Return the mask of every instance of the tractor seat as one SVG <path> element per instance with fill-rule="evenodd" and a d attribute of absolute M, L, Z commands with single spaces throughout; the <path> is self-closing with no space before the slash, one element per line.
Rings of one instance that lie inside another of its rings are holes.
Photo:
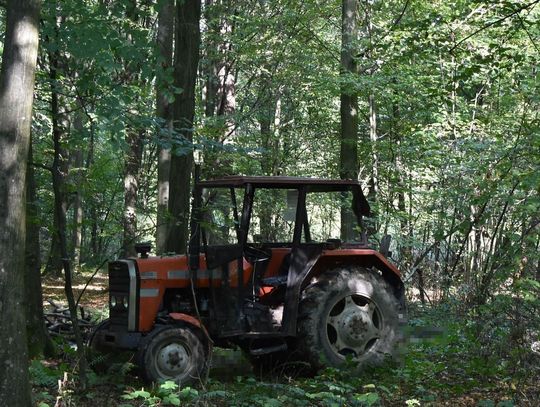
<path fill-rule="evenodd" d="M 262 286 L 273 287 L 275 288 L 286 285 L 288 276 L 286 275 L 278 275 L 280 276 L 275 276 L 269 277 L 262 279 L 261 284 L 262 282 Z"/>
<path fill-rule="evenodd" d="M 287 253 L 284 257 L 279 269 L 278 274 L 274 276 L 263 278 L 261 281 L 261 285 L 263 286 L 276 288 L 286 286 L 288 277 L 288 273 L 291 261 L 291 253 Z"/>

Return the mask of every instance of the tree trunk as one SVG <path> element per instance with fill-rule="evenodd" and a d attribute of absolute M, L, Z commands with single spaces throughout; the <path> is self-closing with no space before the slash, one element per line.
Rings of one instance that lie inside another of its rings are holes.
<path fill-rule="evenodd" d="M 217 9 L 217 0 L 205 0 L 204 15 L 206 22 L 206 39 L 204 47 L 204 56 L 201 62 L 201 71 L 203 71 L 205 77 L 204 104 L 205 117 L 213 117 L 216 112 L 216 108 L 219 83 L 218 73 L 219 69 L 219 63 L 220 59 L 218 42 L 220 27 L 219 28 L 220 13 Z"/>
<path fill-rule="evenodd" d="M 134 129 L 127 129 L 126 141 L 128 148 L 127 155 L 125 159 L 124 190 L 124 222 L 123 245 L 123 255 L 126 257 L 136 256 L 134 245 L 137 239 L 137 221 L 136 214 L 139 178 L 139 172 L 142 155 L 142 136 Z"/>
<path fill-rule="evenodd" d="M 127 147 L 127 151 L 124 161 L 124 203 L 122 255 L 126 257 L 136 256 L 134 245 L 138 239 L 137 218 L 137 208 L 141 165 L 143 149 L 143 140 L 144 132 L 136 127 L 128 124 L 126 130 L 126 135 L 125 140 Z M 124 61 L 124 69 L 127 75 L 127 83 L 132 86 L 138 85 L 137 78 L 137 74 L 139 67 L 132 64 L 129 58 Z M 133 24 L 137 24 L 139 19 L 138 9 L 136 0 L 131 0 L 126 10 L 126 16 Z M 131 34 L 127 34 L 127 41 L 132 44 L 134 40 Z"/>
<path fill-rule="evenodd" d="M 67 223 L 66 219 L 67 205 L 65 198 L 66 192 L 65 174 L 62 170 L 62 163 L 61 132 L 58 130 L 60 126 L 54 124 L 55 119 L 53 115 L 53 133 L 54 155 L 52 170 L 52 180 L 54 196 L 54 206 L 55 214 L 58 220 L 58 228 L 56 232 L 59 244 L 65 282 L 64 291 L 66 296 L 77 347 L 77 351 L 79 367 L 79 376 L 82 389 L 86 388 L 86 362 L 84 345 L 78 323 L 77 310 L 72 288 L 72 273 L 67 244 Z M 58 110 L 58 98 L 54 92 L 51 97 L 52 111 Z M 52 83 L 55 83 L 57 79 L 57 73 L 55 65 L 51 65 L 51 70 L 50 75 Z"/>
<path fill-rule="evenodd" d="M 177 2 L 177 15 L 175 65 L 174 69 L 175 77 L 175 86 L 183 90 L 181 94 L 177 95 L 174 104 L 174 125 L 179 144 L 185 145 L 181 150 L 177 146 L 171 158 L 169 198 L 169 211 L 171 218 L 168 232 L 166 248 L 168 252 L 186 253 L 189 216 L 190 184 L 193 156 L 190 145 L 193 137 L 193 124 L 195 109 L 195 89 L 199 56 L 200 40 L 199 24 L 201 8 L 200 0 L 186 0 Z"/>
<path fill-rule="evenodd" d="M 75 193 L 73 205 L 73 220 L 72 243 L 72 254 L 74 270 L 77 272 L 80 268 L 81 258 L 82 230 L 83 214 L 82 200 L 81 193 L 78 191 Z"/>
<path fill-rule="evenodd" d="M 74 190 L 73 209 L 72 236 L 71 247 L 74 271 L 78 271 L 80 267 L 81 259 L 82 231 L 83 213 L 83 202 L 81 193 L 78 187 Z M 82 145 L 73 152 L 73 166 L 75 169 L 75 173 L 74 177 L 71 181 L 72 185 L 77 187 L 83 182 L 83 178 L 81 176 L 81 171 L 85 163 Z M 84 130 L 84 122 L 82 113 L 77 112 L 74 121 L 74 129 L 78 137 L 82 137 Z"/>
<path fill-rule="evenodd" d="M 44 323 L 43 310 L 43 302 L 41 282 L 41 273 L 40 250 L 38 214 L 34 168 L 28 164 L 26 176 L 26 232 L 25 255 L 25 279 L 24 283 L 25 293 L 26 328 L 27 332 L 29 357 L 32 358 L 44 354 L 49 355 L 53 353 L 53 346 Z M 32 147 L 30 142 L 28 162 L 32 164 Z"/>
<path fill-rule="evenodd" d="M 4 405 L 15 406 L 31 406 L 31 397 L 28 372 L 28 355 L 23 303 L 24 292 L 25 210 L 25 188 L 27 159 L 30 137 L 35 70 L 37 58 L 39 11 L 40 2 L 36 0 L 8 0 L 7 9 L 6 30 L 0 75 L 0 282 L 0 374 L 0 399 Z"/>
<path fill-rule="evenodd" d="M 275 93 L 272 88 L 272 82 L 269 74 L 263 74 L 260 81 L 258 95 L 260 106 L 258 115 L 258 119 L 261 139 L 261 145 L 263 148 L 263 154 L 260 161 L 261 170 L 263 175 L 268 176 L 276 175 L 275 160 L 274 158 L 277 154 L 277 150 L 279 146 L 277 143 L 278 139 L 273 133 L 272 124 L 274 124 L 276 112 L 276 98 Z M 261 205 L 259 212 L 261 241 L 273 242 L 277 239 L 275 226 L 272 223 L 272 215 L 275 211 L 271 202 L 276 196 L 275 191 L 269 190 L 264 192 L 261 198 L 269 200 L 267 205 Z M 267 65 L 266 70 L 271 69 Z"/>
<path fill-rule="evenodd" d="M 423 269 L 419 268 L 417 269 L 418 281 L 418 285 L 420 300 L 423 305 L 426 303 L 425 296 L 425 287 L 424 280 Z"/>
<path fill-rule="evenodd" d="M 232 44 L 229 39 L 234 29 L 234 19 L 230 17 L 235 14 L 233 2 L 229 0 L 205 0 L 205 8 L 206 32 L 204 50 L 204 61 L 201 61 L 201 70 L 205 78 L 204 100 L 205 112 L 205 117 L 211 119 L 206 121 L 205 128 L 216 143 L 213 147 L 205 149 L 204 155 L 203 178 L 232 175 L 232 164 L 228 155 L 223 153 L 222 145 L 227 138 L 234 137 L 235 133 L 235 126 L 232 117 L 236 109 L 236 80 L 232 52 Z"/>
<path fill-rule="evenodd" d="M 56 231 L 58 228 L 58 220 L 56 219 L 56 215 L 53 214 L 53 228 L 51 232 L 51 243 L 49 251 L 47 258 L 47 262 L 44 271 L 44 275 L 49 275 L 51 274 L 59 277 L 61 274 L 62 268 L 60 250 L 59 244 Z"/>
<path fill-rule="evenodd" d="M 73 214 L 72 237 L 72 255 L 74 271 L 78 271 L 80 267 L 81 252 L 82 234 L 83 211 L 81 191 L 75 191 L 73 201 Z M 82 151 L 75 151 L 75 159 L 74 166 L 80 169 L 82 166 Z M 81 182 L 80 177 L 77 177 L 79 182 Z"/>
<path fill-rule="evenodd" d="M 68 161 L 68 153 L 64 147 L 67 137 L 68 120 L 65 108 L 67 104 L 65 100 L 62 100 L 60 85 L 56 78 L 61 65 L 59 50 L 48 52 L 50 68 L 49 75 L 49 79 L 51 91 L 51 122 L 53 134 L 57 135 L 59 139 L 59 170 L 63 174 L 67 174 L 69 166 Z M 44 273 L 54 275 L 60 277 L 62 270 L 62 257 L 58 231 L 60 227 L 60 221 L 58 218 L 58 212 L 54 210 L 53 219 L 53 226 L 50 249 L 48 258 Z M 59 29 L 57 19 L 54 23 L 55 42 L 59 41 Z M 65 194 L 60 197 L 63 201 L 62 205 L 67 207 L 67 198 Z M 50 41 L 47 37 L 45 41 Z M 60 109 L 63 105 L 63 110 Z"/>
<path fill-rule="evenodd" d="M 88 254 L 88 250 L 84 252 L 86 253 L 84 257 L 81 261 L 87 262 L 87 257 L 89 257 L 95 262 L 97 258 L 97 214 L 96 210 L 95 205 L 92 201 L 92 197 L 87 197 L 86 205 L 87 209 L 87 217 L 89 218 L 90 228 L 90 255 Z M 90 130 L 90 138 L 88 146 L 88 151 L 85 166 L 88 170 L 93 165 L 94 159 L 94 129 L 92 124 Z"/>
<path fill-rule="evenodd" d="M 379 225 L 377 219 L 377 208 L 375 204 L 377 199 L 378 191 L 378 168 L 379 168 L 377 148 L 377 117 L 375 96 L 372 90 L 368 96 L 369 114 L 369 141 L 371 156 L 371 172 L 369 180 L 368 199 L 371 205 L 371 219 L 367 233 L 373 236 L 379 229 Z M 374 58 L 371 52 L 375 46 L 373 43 L 374 28 L 372 19 L 373 9 L 373 1 L 371 2 L 365 2 L 364 10 L 365 14 L 365 24 L 366 34 L 369 41 L 368 49 L 366 53 L 369 61 L 373 64 Z M 375 66 L 369 69 L 370 76 L 373 77 L 375 69 Z"/>
<path fill-rule="evenodd" d="M 49 54 L 50 60 L 50 67 L 49 76 L 51 87 L 51 107 L 52 131 L 54 151 L 52 169 L 52 183 L 54 195 L 54 213 L 57 220 L 57 227 L 55 232 L 59 246 L 65 282 L 64 289 L 67 301 L 74 333 L 77 349 L 79 373 L 79 377 L 82 389 L 86 388 L 86 366 L 85 349 L 78 323 L 77 312 L 72 286 L 72 273 L 67 242 L 67 217 L 66 182 L 67 170 L 65 153 L 62 146 L 65 136 L 64 127 L 58 122 L 63 119 L 66 114 L 60 114 L 58 84 L 59 57 L 58 52 L 52 52 Z M 58 26 L 54 28 L 58 31 Z"/>
<path fill-rule="evenodd" d="M 370 188 L 368 194 L 371 198 L 372 203 L 376 199 L 378 191 L 378 174 L 379 162 L 377 150 L 377 141 L 378 137 L 377 132 L 377 116 L 376 109 L 375 96 L 372 92 L 369 96 L 369 131 L 371 148 L 372 162 L 372 169 L 370 183 Z"/>
<path fill-rule="evenodd" d="M 340 165 L 340 177 L 343 179 L 352 179 L 356 180 L 358 177 L 358 148 L 357 144 L 358 132 L 358 98 L 356 90 L 348 89 L 346 85 L 342 85 L 341 90 L 340 102 L 341 134 Z M 342 33 L 341 56 L 341 75 L 345 76 L 357 74 L 357 65 L 354 58 L 355 44 L 358 34 L 358 25 L 357 0 L 343 0 L 342 5 Z M 353 214 L 351 209 L 343 206 L 341 210 L 341 239 L 350 241 L 353 237 Z"/>
<path fill-rule="evenodd" d="M 172 106 L 167 96 L 166 90 L 167 82 L 163 76 L 161 81 L 156 81 L 156 95 L 157 117 L 163 120 L 158 130 L 160 143 L 158 147 L 158 194 L 157 217 L 156 244 L 156 253 L 159 254 L 166 252 L 166 243 L 168 227 L 168 206 L 171 151 L 170 147 L 172 126 Z M 161 75 L 166 75 L 166 71 L 172 66 L 173 60 L 174 18 L 175 5 L 173 0 L 167 0 L 158 11 L 158 28 L 157 39 L 161 64 Z"/>
<path fill-rule="evenodd" d="M 98 216 L 95 203 L 91 203 L 90 211 L 91 231 L 90 242 L 91 256 L 93 261 L 96 262 L 100 254 L 98 242 L 99 241 L 98 236 Z"/>

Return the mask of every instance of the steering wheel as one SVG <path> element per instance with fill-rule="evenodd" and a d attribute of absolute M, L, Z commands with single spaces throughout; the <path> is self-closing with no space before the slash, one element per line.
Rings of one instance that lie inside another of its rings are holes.
<path fill-rule="evenodd" d="M 251 263 L 253 263 L 270 259 L 271 253 L 269 250 L 263 249 L 253 244 L 247 243 L 244 249 L 244 255 L 247 260 Z"/>

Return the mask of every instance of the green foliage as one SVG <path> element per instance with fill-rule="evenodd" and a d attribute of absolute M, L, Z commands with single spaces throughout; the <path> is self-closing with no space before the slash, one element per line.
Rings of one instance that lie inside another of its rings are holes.
<path fill-rule="evenodd" d="M 42 362 L 38 360 L 32 360 L 30 364 L 29 370 L 32 382 L 38 386 L 49 387 L 55 386 L 57 384 L 58 380 L 62 378 L 63 372 L 69 369 L 69 366 L 66 364 L 61 364 L 57 366 L 53 367 L 47 366 Z"/>
<path fill-rule="evenodd" d="M 227 359 L 228 370 L 221 380 L 212 372 L 204 388 L 179 387 L 170 381 L 149 388 L 134 384 L 139 380 L 120 365 L 104 374 L 89 376 L 91 388 L 87 394 L 70 394 L 71 398 L 76 405 L 99 402 L 103 387 L 121 405 L 137 405 L 156 406 L 160 405 L 252 406 L 322 406 L 437 405 L 454 400 L 457 405 L 464 400 L 469 404 L 473 400 L 481 405 L 507 406 L 518 405 L 534 396 L 540 376 L 539 356 L 530 345 L 539 340 L 533 336 L 538 330 L 538 317 L 540 310 L 537 296 L 532 303 L 506 296 L 498 296 L 484 305 L 464 307 L 462 302 L 457 300 L 430 307 L 411 304 L 409 310 L 408 344 L 399 360 L 360 372 L 355 371 L 352 366 L 341 369 L 328 368 L 312 378 L 277 377 L 269 382 L 262 382 L 248 376 L 230 377 L 230 366 L 234 359 Z M 57 382 L 70 367 L 64 363 L 52 368 L 35 361 L 31 368 L 34 387 L 41 389 L 35 398 L 49 404 L 57 391 Z M 522 281 L 523 290 L 537 294 L 538 282 Z M 523 331 L 522 321 L 527 322 Z"/>
<path fill-rule="evenodd" d="M 515 405 L 522 383 L 518 377 L 540 377 L 539 367 L 524 362 L 535 360 L 531 350 L 515 353 L 515 347 L 503 349 L 499 344 L 508 342 L 512 332 L 512 320 L 505 310 L 512 303 L 503 297 L 481 307 L 473 307 L 464 312 L 459 301 L 432 308 L 411 308 L 410 330 L 409 334 L 410 342 L 400 361 L 359 373 L 346 369 L 327 369 L 314 378 L 300 379 L 291 379 L 269 383 L 256 381 L 252 378 L 238 377 L 231 384 L 210 380 L 205 391 L 194 393 L 184 403 L 195 405 L 202 403 L 209 405 L 267 406 L 280 405 L 303 406 L 318 406 L 433 405 L 444 401 L 472 396 L 486 405 Z M 484 322 L 494 317 L 488 313 L 496 313 L 503 328 L 494 331 Z M 162 389 L 142 394 L 149 399 L 159 393 Z M 489 334 L 490 341 L 478 341 L 482 337 Z M 173 384 L 169 391 L 179 393 Z M 161 393 L 161 398 L 172 393 Z"/>
<path fill-rule="evenodd" d="M 145 391 L 144 389 L 128 391 L 122 398 L 126 400 L 133 400 L 142 399 L 144 405 L 152 406 L 165 405 L 179 406 L 194 400 L 198 397 L 199 393 L 197 390 L 189 387 L 180 388 L 177 384 L 171 381 L 166 381 L 151 391 Z"/>

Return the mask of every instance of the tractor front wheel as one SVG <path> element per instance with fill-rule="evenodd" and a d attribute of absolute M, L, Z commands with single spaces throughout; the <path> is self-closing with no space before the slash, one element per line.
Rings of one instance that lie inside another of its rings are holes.
<path fill-rule="evenodd" d="M 346 363 L 349 358 L 359 368 L 380 363 L 386 356 L 395 354 L 401 335 L 401 326 L 405 319 L 404 310 L 395 296 L 392 288 L 377 271 L 371 271 L 355 266 L 348 266 L 326 272 L 305 289 L 301 302 L 298 325 L 298 343 L 305 360 L 316 370 L 328 366 L 338 367 Z"/>
<path fill-rule="evenodd" d="M 137 363 L 144 379 L 149 382 L 160 382 L 171 380 L 182 386 L 192 385 L 203 381 L 208 367 L 204 344 L 199 335 L 191 328 L 184 326 L 163 326 L 156 329 L 144 338 L 139 347 L 136 358 Z"/>

